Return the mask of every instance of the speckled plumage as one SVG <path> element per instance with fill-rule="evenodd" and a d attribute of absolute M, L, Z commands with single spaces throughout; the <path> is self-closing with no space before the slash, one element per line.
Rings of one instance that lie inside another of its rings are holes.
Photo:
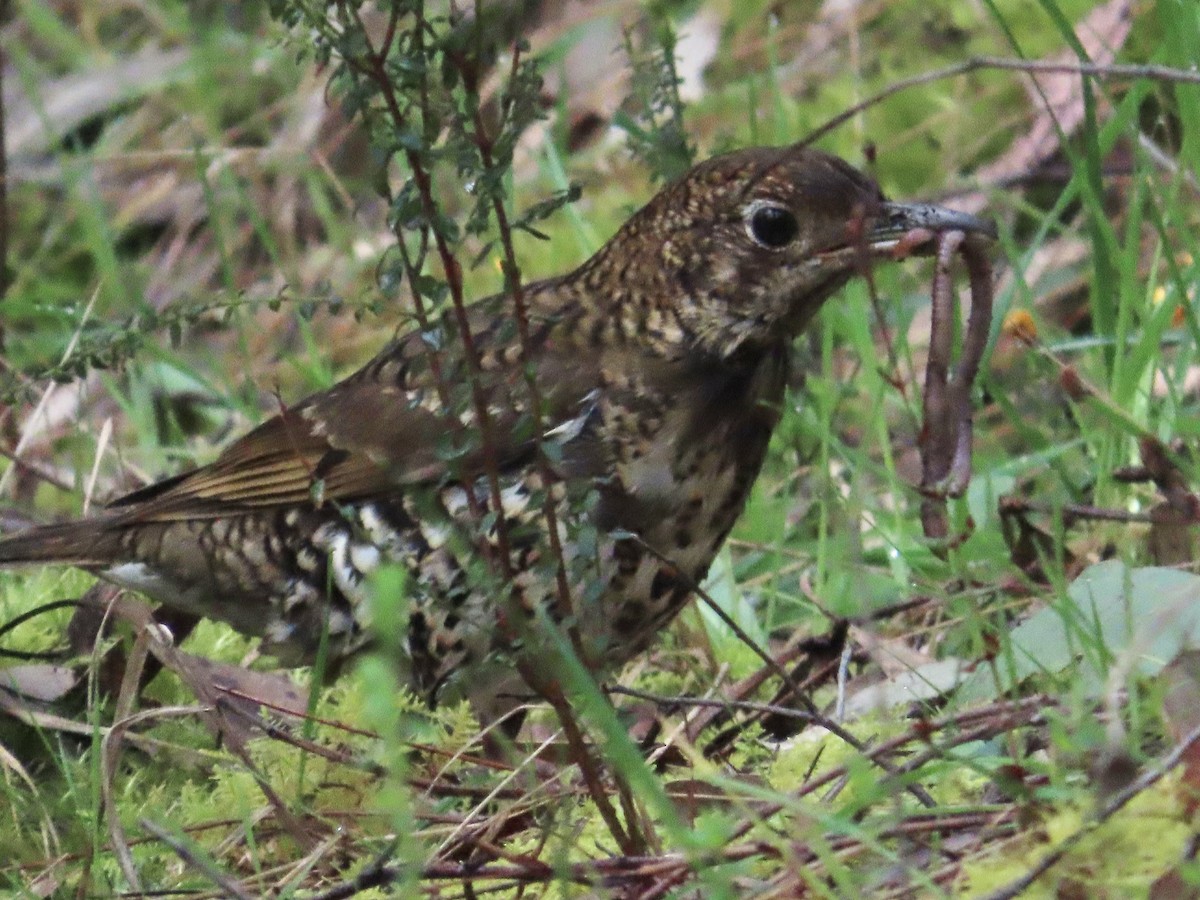
<path fill-rule="evenodd" d="M 137 491 L 89 521 L 41 527 L 0 541 L 0 563 L 55 561 L 77 565 L 171 605 L 262 635 L 268 649 L 296 662 L 311 659 L 327 627 L 334 656 L 352 655 L 370 638 L 369 573 L 384 561 L 400 563 L 409 574 L 404 662 L 412 685 L 432 701 L 467 695 L 486 716 L 508 707 L 521 686 L 512 666 L 514 610 L 563 612 L 557 561 L 547 535 L 546 510 L 553 510 L 570 598 L 570 619 L 590 667 L 607 670 L 640 652 L 686 601 L 737 519 L 764 458 L 786 385 L 791 341 L 833 291 L 912 228 L 985 230 L 980 221 L 932 207 L 886 204 L 873 182 L 837 158 L 802 148 L 757 148 L 713 158 L 661 192 L 589 261 L 572 273 L 524 287 L 531 336 L 525 360 L 506 295 L 470 306 L 467 321 L 478 360 L 469 360 L 454 316 L 444 315 L 427 333 L 403 335 L 350 378 L 289 408 L 234 443 L 213 464 Z M 543 401 L 537 416 L 530 406 L 529 375 Z"/>

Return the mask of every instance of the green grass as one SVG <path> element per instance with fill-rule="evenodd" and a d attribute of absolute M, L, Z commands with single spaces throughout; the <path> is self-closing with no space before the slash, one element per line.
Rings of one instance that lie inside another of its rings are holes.
<path fill-rule="evenodd" d="M 791 637 L 825 635 L 838 617 L 854 618 L 847 701 L 873 679 L 894 687 L 906 670 L 934 679 L 934 661 L 971 668 L 958 695 L 934 684 L 918 699 L 847 718 L 842 727 L 867 748 L 905 739 L 885 771 L 842 737 L 813 725 L 779 743 L 754 724 L 715 762 L 701 753 L 723 727 L 714 725 L 655 766 L 630 737 L 630 698 L 612 708 L 579 671 L 569 681 L 577 716 L 608 767 L 633 788 L 633 802 L 615 809 L 651 837 L 647 855 L 684 859 L 680 886 L 713 896 L 888 895 L 985 894 L 1020 877 L 1070 834 L 1089 835 L 1036 883 L 1033 894 L 1140 895 L 1169 871 L 1192 883 L 1190 822 L 1176 769 L 1090 832 L 1091 817 L 1196 726 L 1164 697 L 1198 695 L 1184 658 L 1149 652 L 1136 635 L 1190 637 L 1191 625 L 1166 614 L 1150 529 L 1143 523 L 1072 520 L 1064 504 L 1146 512 L 1163 499 L 1153 485 L 1117 478 L 1149 436 L 1170 447 L 1185 487 L 1195 486 L 1198 212 L 1194 179 L 1200 164 L 1200 85 L 1091 80 L 1082 124 L 1058 145 L 1058 181 L 983 187 L 1000 230 L 1001 267 L 991 361 L 979 379 L 972 486 L 950 509 L 965 538 L 941 554 L 921 534 L 914 470 L 931 265 L 913 262 L 874 273 L 890 351 L 865 285 L 847 287 L 798 345 L 800 369 L 767 466 L 710 590 L 728 614 L 779 653 Z M 20 403 L 3 439 L 10 449 L 30 430 L 21 454 L 73 490 L 10 477 L 3 503 L 42 518 L 78 514 L 106 419 L 114 428 L 98 464 L 97 499 L 214 456 L 222 444 L 276 408 L 349 372 L 406 324 L 402 293 L 377 287 L 378 261 L 391 240 L 366 145 L 334 139 L 351 125 L 325 108 L 325 74 L 296 61 L 298 46 L 258 7 L 60 5 L 28 0 L 7 27 L 5 50 L 26 100 L 5 112 L 44 121 L 51 136 L 10 152 L 10 289 L 3 301 L 4 360 Z M 115 704 L 96 698 L 86 664 L 76 705 L 23 723 L 0 720 L 0 886 L 33 897 L 36 879 L 63 894 L 112 895 L 132 888 L 113 851 L 113 818 L 120 821 L 144 889 L 215 890 L 206 866 L 224 871 L 256 894 L 272 885 L 295 897 L 353 876 L 385 852 L 402 876 L 395 897 L 435 884 L 420 871 L 466 830 L 511 854 L 497 865 L 541 858 L 562 897 L 593 890 L 568 877 L 618 855 L 616 839 L 572 767 L 554 761 L 496 772 L 473 760 L 476 725 L 463 707 L 430 714 L 398 690 L 391 668 L 375 659 L 315 697 L 318 722 L 298 730 L 326 755 L 263 735 L 242 752 L 213 738 L 198 716 L 166 713 L 197 700 L 174 676 L 156 678 L 138 708 L 156 710 L 108 775 L 102 749 Z M 1097 3 L 1001 0 L 975 5 L 907 2 L 882 5 L 823 51 L 804 5 L 671 4 L 680 32 L 703 29 L 702 10 L 721 21 L 704 94 L 688 104 L 684 121 L 702 156 L 722 147 L 788 142 L 894 80 L 974 55 L 1043 56 L 1075 45 L 1075 26 Z M 973 173 L 1013 147 L 1038 109 L 1015 72 L 978 72 L 912 89 L 870 109 L 820 142 L 859 165 L 872 141 L 878 178 L 893 197 L 934 196 L 974 189 Z M 514 210 L 578 181 L 584 197 L 539 225 L 550 241 L 519 235 L 515 247 L 526 279 L 562 272 L 586 258 L 653 190 L 649 172 L 608 139 L 571 151 L 557 122 L 511 176 Z M 762 664 L 714 615 L 689 610 L 623 681 L 657 696 L 715 697 Z M 1138 9 L 1121 61 L 1196 66 L 1200 17 L 1189 0 L 1164 0 Z M 109 92 L 91 114 L 50 113 L 56 93 L 132 54 L 186 49 L 187 61 Z M 54 570 L 0 575 L 0 621 L 87 587 L 82 575 Z M 252 643 L 208 623 L 183 648 L 236 666 L 252 654 Z M 60 610 L 3 635 L 3 646 L 27 651 L 56 646 L 69 614 Z M 1015 566 L 996 504 L 1001 494 L 1036 502 L 1019 533 L 1026 572 Z M 812 702 L 828 715 L 839 705 L 838 659 L 811 655 Z M 1081 593 L 1080 571 L 1105 558 L 1127 564 L 1102 595 Z M 464 273 L 469 298 L 503 288 L 494 254 Z M 1031 314 L 1039 346 L 1026 349 L 1001 327 L 1012 311 Z M 55 374 L 53 426 L 35 431 L 29 414 Z M 147 833 L 143 819 L 186 837 L 194 865 Z M 953 826 L 931 831 L 910 788 L 924 789 Z M 585 24 L 555 36 L 548 51 L 560 62 L 590 30 Z M 1168 561 L 1190 572 L 1196 537 L 1184 527 L 1153 533 L 1192 542 Z M 971 730 L 1003 719 L 998 697 L 1027 704 L 1003 729 Z M 664 707 L 660 740 L 686 726 L 679 710 Z M 1105 611 L 1133 625 L 1128 641 L 1103 624 Z M 922 604 L 875 621 L 870 614 L 913 599 Z M 552 734 L 559 722 L 545 711 L 536 734 Z M 771 703 L 776 678 L 750 698 Z M 462 879 L 445 880 L 446 896 L 462 896 Z M 1077 376 L 1092 396 L 1068 390 Z"/>

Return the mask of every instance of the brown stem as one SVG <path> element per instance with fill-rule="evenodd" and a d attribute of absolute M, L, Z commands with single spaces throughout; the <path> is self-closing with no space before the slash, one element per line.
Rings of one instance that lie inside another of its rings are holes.
<path fill-rule="evenodd" d="M 541 676 L 529 662 L 521 661 L 517 664 L 524 680 L 540 694 L 553 708 L 562 726 L 564 735 L 572 752 L 573 761 L 578 765 L 590 796 L 613 838 L 625 853 L 633 854 L 643 852 L 646 846 L 646 841 L 638 829 L 636 819 L 630 819 L 627 825 L 623 825 L 604 787 L 599 767 L 591 753 L 574 713 L 562 690 L 560 685 Z"/>
<path fill-rule="evenodd" d="M 503 511 L 492 419 L 482 388 L 480 355 L 469 326 L 464 298 L 460 266 L 443 233 L 436 227 L 437 205 L 433 195 L 431 178 L 416 150 L 405 148 L 404 155 L 417 186 L 428 229 L 431 233 L 445 276 L 455 320 L 467 364 L 472 406 L 480 431 L 484 467 L 495 524 L 497 554 L 500 569 L 505 579 L 513 576 L 507 524 Z M 398 131 L 409 124 L 386 70 L 386 53 L 390 43 L 379 52 L 372 46 L 356 9 L 350 11 L 343 2 L 342 8 L 354 18 L 366 40 L 369 68 L 364 69 L 356 60 L 347 60 L 348 64 L 375 83 L 379 90 L 393 124 Z M 423 41 L 424 29 L 423 7 L 418 7 L 413 32 L 418 42 Z M 413 289 L 415 307 L 421 307 L 420 295 L 415 282 L 415 271 L 405 268 Z M 421 101 L 424 112 L 429 110 L 428 96 L 423 92 Z M 470 503 L 474 493 L 472 485 L 466 484 L 466 493 Z M 401 224 L 397 223 L 397 240 L 402 243 Z M 472 512 L 482 516 L 476 504 L 472 504 Z M 447 412 L 453 418 L 452 407 L 447 406 Z"/>
<path fill-rule="evenodd" d="M 550 547 L 555 564 L 559 622 L 574 622 L 573 605 L 558 528 L 557 513 L 550 486 L 558 480 L 550 462 L 542 451 L 541 440 L 544 430 L 542 414 L 543 398 L 536 376 L 527 364 L 522 366 L 532 409 L 532 417 L 537 444 L 537 462 L 546 489 L 542 507 Z M 504 258 L 505 283 L 512 301 L 521 349 L 522 362 L 527 363 L 532 357 L 532 340 L 530 332 L 528 310 L 512 240 L 512 232 L 505 208 L 499 196 L 493 195 L 492 204 Z M 474 136 L 484 165 L 489 170 L 494 168 L 492 143 L 487 134 L 480 106 L 476 101 L 473 111 Z M 572 624 L 566 629 L 573 648 L 583 663 L 588 663 L 577 627 Z M 520 47 L 514 47 L 510 78 L 515 80 L 520 62 Z"/>
<path fill-rule="evenodd" d="M 888 98 L 907 89 L 984 70 L 1014 70 L 1029 73 L 1090 75 L 1104 78 L 1130 80 L 1142 78 L 1170 83 L 1200 84 L 1200 72 L 1157 65 L 1104 64 L 1013 59 L 990 57 L 976 57 L 943 68 L 929 71 L 896 82 L 838 114 L 805 136 L 796 146 L 801 147 L 811 145 L 838 127 Z"/>

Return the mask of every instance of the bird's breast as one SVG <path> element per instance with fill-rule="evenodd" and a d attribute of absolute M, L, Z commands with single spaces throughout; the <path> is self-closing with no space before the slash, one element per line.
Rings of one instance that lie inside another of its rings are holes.
<path fill-rule="evenodd" d="M 700 367 L 663 387 L 630 374 L 614 377 L 598 409 L 613 462 L 612 477 L 602 488 L 601 525 L 634 532 L 673 562 L 693 581 L 702 577 L 740 513 L 764 458 L 778 412 L 786 377 L 787 351 L 766 353 L 742 365 Z"/>

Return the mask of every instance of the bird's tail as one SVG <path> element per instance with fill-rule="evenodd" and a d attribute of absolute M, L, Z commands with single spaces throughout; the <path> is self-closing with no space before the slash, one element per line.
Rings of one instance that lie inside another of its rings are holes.
<path fill-rule="evenodd" d="M 40 563 L 54 563 L 86 568 L 100 567 L 112 563 L 119 548 L 117 534 L 101 518 L 68 523 L 37 526 L 0 539 L 0 566 Z"/>

